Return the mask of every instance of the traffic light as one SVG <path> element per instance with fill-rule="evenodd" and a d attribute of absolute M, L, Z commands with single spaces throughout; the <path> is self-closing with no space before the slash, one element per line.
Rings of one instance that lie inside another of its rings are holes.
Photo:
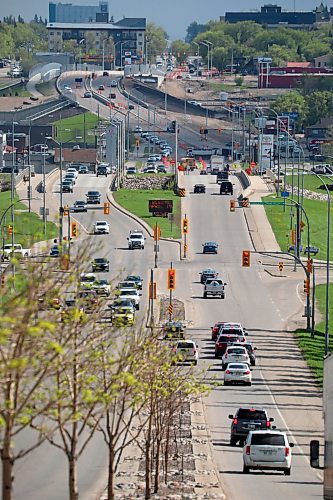
<path fill-rule="evenodd" d="M 175 289 L 176 281 L 176 270 L 172 268 L 169 268 L 168 271 L 168 288 L 169 290 L 173 290 Z"/>
<path fill-rule="evenodd" d="M 71 225 L 71 236 L 73 237 L 77 237 L 78 233 L 77 224 L 77 222 L 72 222 Z"/>
<path fill-rule="evenodd" d="M 308 259 L 307 262 L 307 269 L 308 273 L 312 273 L 313 264 L 313 260 L 312 259 Z"/>
<path fill-rule="evenodd" d="M 310 292 L 310 280 L 308 277 L 305 281 L 304 279 L 304 284 L 303 289 L 306 294 L 309 294 Z"/>
<path fill-rule="evenodd" d="M 110 211 L 110 203 L 108 202 L 104 202 L 104 213 L 105 215 L 109 215 Z"/>
<path fill-rule="evenodd" d="M 159 241 L 161 236 L 161 231 L 160 227 L 156 224 L 154 227 L 154 239 L 155 241 Z"/>
<path fill-rule="evenodd" d="M 242 266 L 245 267 L 250 267 L 250 252 L 251 251 L 243 250 L 242 255 Z"/>
<path fill-rule="evenodd" d="M 13 227 L 12 225 L 8 225 L 7 230 L 8 237 L 9 235 L 10 237 L 13 233 Z"/>
<path fill-rule="evenodd" d="M 187 234 L 188 232 L 188 219 L 186 218 L 185 217 L 182 221 L 182 230 L 183 234 Z"/>
<path fill-rule="evenodd" d="M 236 201 L 234 200 L 230 200 L 230 212 L 234 212 L 236 207 Z"/>
<path fill-rule="evenodd" d="M 68 205 L 65 205 L 63 210 L 63 214 L 64 216 L 68 216 L 69 214 L 69 209 Z"/>

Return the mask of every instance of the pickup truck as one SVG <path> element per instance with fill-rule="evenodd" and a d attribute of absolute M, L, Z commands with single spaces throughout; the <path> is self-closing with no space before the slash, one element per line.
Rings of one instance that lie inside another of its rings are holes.
<path fill-rule="evenodd" d="M 209 296 L 218 296 L 222 299 L 226 298 L 225 297 L 225 289 L 226 283 L 223 282 L 222 279 L 218 278 L 208 278 L 205 283 L 203 295 L 204 298 L 207 298 Z"/>
<path fill-rule="evenodd" d="M 97 191 L 88 191 L 86 195 L 86 203 L 89 204 L 100 204 L 101 196 L 101 194 Z"/>
<path fill-rule="evenodd" d="M 3 248 L 3 255 L 2 253 L 3 260 L 9 259 L 11 255 L 20 258 L 24 258 L 31 257 L 31 251 L 32 250 L 23 248 L 21 244 L 13 244 L 15 245 L 9 244 L 5 244 Z"/>
<path fill-rule="evenodd" d="M 136 248 L 140 249 L 144 249 L 145 239 L 142 232 L 140 231 L 131 231 L 128 238 L 127 237 L 128 243 L 128 248 L 131 249 L 136 249 Z"/>

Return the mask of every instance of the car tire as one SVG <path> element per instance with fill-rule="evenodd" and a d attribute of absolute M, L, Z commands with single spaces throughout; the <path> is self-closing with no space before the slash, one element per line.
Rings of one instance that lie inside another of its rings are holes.
<path fill-rule="evenodd" d="M 217 360 L 218 356 L 218 355 L 215 351 L 215 357 Z"/>
<path fill-rule="evenodd" d="M 205 292 L 204 291 L 203 298 L 207 298 L 207 293 Z"/>
<path fill-rule="evenodd" d="M 243 473 L 245 474 L 249 474 L 250 470 L 250 468 L 244 464 L 243 467 Z"/>
<path fill-rule="evenodd" d="M 221 299 L 224 299 L 225 297 L 224 293 L 222 296 L 221 294 Z"/>
<path fill-rule="evenodd" d="M 198 363 L 198 362 L 196 359 L 193 363 L 196 367 Z"/>
<path fill-rule="evenodd" d="M 286 469 L 284 471 L 284 475 L 289 476 L 291 475 L 291 468 Z"/>
<path fill-rule="evenodd" d="M 226 367 L 226 365 L 222 363 L 222 371 L 225 371 Z"/>
<path fill-rule="evenodd" d="M 250 382 L 246 383 L 247 386 L 251 386 L 252 384 L 252 382 Z"/>
<path fill-rule="evenodd" d="M 231 438 L 230 436 L 230 446 L 232 446 L 232 447 L 237 445 L 237 440 L 238 442 L 237 438 L 236 438 L 232 436 Z"/>
<path fill-rule="evenodd" d="M 230 382 L 226 381 L 224 382 L 224 386 L 229 386 L 230 384 Z"/>

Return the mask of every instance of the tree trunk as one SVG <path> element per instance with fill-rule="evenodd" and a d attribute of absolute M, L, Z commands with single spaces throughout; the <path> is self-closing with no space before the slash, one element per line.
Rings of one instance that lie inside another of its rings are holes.
<path fill-rule="evenodd" d="M 114 451 L 113 440 L 111 439 L 109 443 L 109 453 L 108 474 L 108 485 L 107 489 L 108 493 L 108 500 L 114 500 L 115 496 L 114 491 L 114 465 L 115 455 Z"/>
<path fill-rule="evenodd" d="M 69 459 L 69 499 L 72 500 L 78 500 L 77 476 L 76 460 L 75 460 L 72 455 Z"/>
<path fill-rule="evenodd" d="M 164 454 L 164 461 L 165 475 L 164 473 L 165 480 L 165 484 L 167 484 L 168 472 L 169 452 L 170 432 L 170 426 L 171 424 L 170 419 L 169 417 L 167 421 L 166 438 Z"/>
<path fill-rule="evenodd" d="M 13 491 L 13 483 L 14 479 L 13 474 L 13 466 L 14 462 L 11 453 L 11 439 L 9 430 L 6 427 L 4 434 L 3 443 L 3 447 L 1 455 L 2 463 L 2 500 L 11 500 Z"/>
<path fill-rule="evenodd" d="M 151 437 L 152 417 L 152 413 L 150 413 L 146 440 L 145 449 L 145 500 L 149 500 L 151 496 L 151 470 L 150 461 L 151 457 L 150 453 L 151 443 Z"/>
<path fill-rule="evenodd" d="M 155 474 L 154 489 L 154 493 L 157 493 L 159 488 L 159 484 L 160 462 L 160 456 L 161 442 L 160 437 L 157 437 L 156 447 L 155 466 Z"/>

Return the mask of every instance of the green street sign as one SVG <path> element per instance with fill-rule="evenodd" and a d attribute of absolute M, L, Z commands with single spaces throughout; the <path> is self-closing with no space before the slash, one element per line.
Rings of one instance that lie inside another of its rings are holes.
<path fill-rule="evenodd" d="M 285 202 L 252 202 L 251 200 L 250 205 L 285 205 Z"/>

